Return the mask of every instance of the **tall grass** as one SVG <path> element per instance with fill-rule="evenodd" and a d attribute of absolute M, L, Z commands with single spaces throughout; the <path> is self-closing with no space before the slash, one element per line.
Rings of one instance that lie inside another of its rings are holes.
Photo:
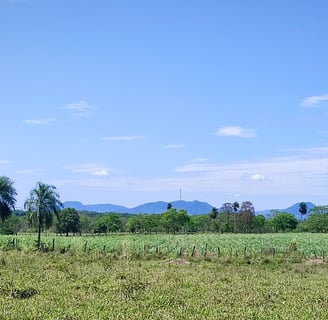
<path fill-rule="evenodd" d="M 42 241 L 45 248 L 52 249 L 52 245 L 57 250 L 69 251 L 77 253 L 84 252 L 102 252 L 106 253 L 117 252 L 142 253 L 140 252 L 171 254 L 178 254 L 183 253 L 189 256 L 193 251 L 201 255 L 206 253 L 216 255 L 219 251 L 221 255 L 228 255 L 232 252 L 241 252 L 245 251 L 250 254 L 260 253 L 263 248 L 275 248 L 277 252 L 292 249 L 302 253 L 307 256 L 324 255 L 328 248 L 328 234 L 294 233 L 289 233 L 281 234 L 183 234 L 175 235 L 159 234 L 143 235 L 121 234 L 115 234 L 103 236 L 71 236 L 67 237 L 48 234 L 43 234 Z M 0 236 L 0 248 L 7 249 L 14 247 L 24 250 L 34 250 L 36 237 L 34 234 L 29 235 L 8 236 Z"/>

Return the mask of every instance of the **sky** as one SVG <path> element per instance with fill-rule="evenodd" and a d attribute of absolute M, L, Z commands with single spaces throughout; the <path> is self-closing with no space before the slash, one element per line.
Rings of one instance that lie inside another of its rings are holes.
<path fill-rule="evenodd" d="M 204 201 L 219 208 L 224 202 L 251 201 L 256 210 L 288 207 L 296 202 L 307 201 L 320 205 L 328 204 L 328 2 L 324 0 L 247 0 L 157 0 L 0 0 L 0 135 L 0 175 L 10 177 L 17 191 L 17 207 L 21 207 L 38 181 L 56 186 L 62 201 L 79 201 L 85 204 L 109 203 L 133 207 L 146 202 L 180 200 L 194 200 Z"/>

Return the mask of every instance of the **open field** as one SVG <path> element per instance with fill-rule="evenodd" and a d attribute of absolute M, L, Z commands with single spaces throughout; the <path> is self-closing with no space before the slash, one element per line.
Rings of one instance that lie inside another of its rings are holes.
<path fill-rule="evenodd" d="M 155 235 L 143 236 L 117 235 L 102 237 L 55 237 L 55 252 L 41 252 L 33 250 L 33 242 L 36 236 L 18 235 L 17 249 L 11 250 L 12 237 L 1 237 L 0 264 L 0 319 L 184 319 L 328 319 L 328 265 L 322 257 L 306 256 L 300 250 L 324 250 L 327 239 L 327 235 L 311 234 L 241 235 Z M 261 246 L 280 248 L 282 253 L 274 256 L 257 253 Z M 196 244 L 200 254 L 179 256 L 180 247 L 187 246 L 192 250 Z M 218 256 L 211 253 L 204 257 L 206 242 L 208 252 L 212 252 L 220 244 L 222 255 Z M 235 250 L 242 252 L 245 245 L 249 249 L 246 253 L 236 256 Z M 51 246 L 53 235 L 42 239 Z M 60 249 L 70 245 L 68 252 Z M 156 246 L 160 248 L 157 253 L 153 251 Z M 87 241 L 87 251 L 83 252 Z M 233 245 L 233 255 L 230 249 Z"/>
<path fill-rule="evenodd" d="M 73 254 L 45 253 L 10 250 L 0 254 L 0 319 L 124 319 L 291 319 L 328 319 L 328 272 L 326 263 L 314 260 L 304 261 L 300 259 L 286 260 L 267 258 L 258 259 L 230 258 L 213 259 L 193 258 L 137 260 L 125 256 L 113 257 L 108 254 Z"/>
<path fill-rule="evenodd" d="M 47 248 L 51 250 L 53 245 L 57 251 L 62 249 L 77 253 L 85 252 L 94 253 L 100 252 L 109 253 L 113 252 L 135 254 L 147 251 L 147 253 L 160 253 L 163 255 L 178 255 L 181 253 L 190 256 L 194 250 L 195 255 L 215 255 L 228 256 L 237 254 L 244 254 L 245 250 L 247 255 L 255 255 L 260 253 L 262 249 L 275 248 L 277 252 L 283 252 L 293 250 L 308 256 L 323 256 L 328 249 L 328 234 L 298 233 L 253 234 L 210 234 L 180 234 L 176 235 L 160 234 L 143 235 L 123 234 L 117 234 L 97 236 L 93 235 L 80 237 L 76 236 L 69 236 L 43 235 L 41 240 Z M 35 243 L 36 235 L 30 235 L 6 236 L 0 236 L 0 248 L 4 249 L 12 247 L 13 239 L 18 249 L 29 250 L 33 250 Z"/>

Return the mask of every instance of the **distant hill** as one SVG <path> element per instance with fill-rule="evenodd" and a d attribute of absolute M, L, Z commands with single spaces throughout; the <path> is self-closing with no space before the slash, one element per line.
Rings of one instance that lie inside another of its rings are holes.
<path fill-rule="evenodd" d="M 76 201 L 68 201 L 63 203 L 64 208 L 74 208 L 80 211 L 92 211 L 101 213 L 108 212 L 125 213 L 136 214 L 140 213 L 147 214 L 154 214 L 166 212 L 167 208 L 168 202 L 161 201 L 146 203 L 133 208 L 128 208 L 123 206 L 111 204 L 93 204 L 85 205 L 80 202 Z M 192 215 L 203 214 L 207 214 L 212 210 L 213 206 L 205 202 L 197 201 L 184 201 L 176 201 L 170 202 L 172 205 L 172 207 L 178 210 L 183 209 L 187 210 L 188 214 Z"/>
<path fill-rule="evenodd" d="M 111 212 L 124 213 L 128 213 L 127 210 L 130 210 L 126 208 L 126 207 L 118 205 L 110 204 L 95 204 L 85 205 L 80 202 L 76 201 L 68 201 L 63 203 L 65 209 L 66 208 L 73 208 L 80 211 L 91 211 L 103 213 L 104 212 Z"/>
<path fill-rule="evenodd" d="M 100 213 L 111 212 L 133 214 L 137 214 L 141 213 L 146 214 L 156 214 L 165 212 L 167 209 L 168 202 L 162 201 L 153 202 L 145 203 L 135 207 L 131 208 L 126 208 L 128 207 L 112 204 L 91 204 L 85 205 L 80 202 L 76 201 L 68 201 L 63 203 L 65 208 L 69 207 L 81 211 L 85 211 L 96 212 Z M 193 215 L 204 214 L 208 214 L 212 210 L 213 206 L 212 206 L 206 202 L 196 201 L 186 201 L 180 200 L 171 202 L 173 208 L 178 210 L 183 209 L 187 210 L 188 214 Z M 270 217 L 274 211 L 283 212 L 287 212 L 293 214 L 298 220 L 302 220 L 299 211 L 299 203 L 296 203 L 291 206 L 285 209 L 273 209 L 256 211 L 256 215 L 262 214 L 267 217 Z M 307 217 L 311 209 L 316 206 L 311 202 L 306 202 L 308 210 Z"/>
<path fill-rule="evenodd" d="M 296 203 L 289 207 L 285 209 L 277 209 L 265 210 L 257 211 L 256 214 L 262 214 L 267 217 L 269 217 L 271 216 L 273 212 L 277 211 L 278 212 L 287 212 L 294 215 L 298 220 L 301 220 L 301 215 L 299 212 L 299 208 L 300 202 L 298 203 Z M 311 209 L 313 209 L 316 205 L 311 202 L 306 202 L 307 207 L 308 211 L 306 216 L 310 213 Z M 307 218 L 306 217 L 302 217 L 305 218 Z"/>

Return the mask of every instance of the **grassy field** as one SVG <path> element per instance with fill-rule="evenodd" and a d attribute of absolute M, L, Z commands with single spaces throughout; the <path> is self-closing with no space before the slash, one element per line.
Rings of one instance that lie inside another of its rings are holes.
<path fill-rule="evenodd" d="M 312 251 L 315 246 L 319 250 L 324 250 L 327 236 L 314 234 L 240 235 L 210 235 L 146 236 L 136 236 L 122 235 L 103 237 L 55 237 L 55 252 L 40 252 L 32 250 L 35 236 L 19 235 L 17 249 L 10 249 L 12 237 L 1 237 L 0 264 L 0 319 L 199 319 L 328 319 L 328 267 L 323 257 L 304 256 L 300 249 Z M 205 250 L 206 242 L 209 253 L 220 245 L 225 253 L 219 257 L 213 254 L 204 255 L 179 255 L 180 247 L 187 246 L 192 249 L 197 244 L 201 251 Z M 255 254 L 261 246 L 285 249 L 284 254 L 274 256 Z M 250 248 L 247 255 L 234 255 L 237 247 L 242 251 L 245 246 Z M 149 252 L 159 246 L 163 251 L 165 247 L 174 249 L 166 252 Z M 61 246 L 70 246 L 70 250 L 60 254 Z M 42 238 L 51 245 L 53 237 Z M 288 251 L 291 243 L 293 244 L 293 250 Z M 229 256 L 232 245 L 234 254 Z M 89 242 L 85 253 L 85 241 Z M 132 248 L 137 248 L 134 255 Z"/>
<path fill-rule="evenodd" d="M 238 253 L 243 255 L 245 250 L 247 254 L 256 254 L 260 253 L 262 249 L 270 248 L 274 248 L 279 252 L 284 252 L 293 249 L 307 256 L 325 255 L 326 250 L 328 254 L 328 234 L 296 233 L 252 234 L 181 234 L 175 235 L 161 234 L 141 235 L 119 234 L 96 236 L 69 236 L 43 235 L 42 240 L 47 248 L 52 249 L 53 241 L 56 250 L 67 249 L 74 253 L 87 252 L 93 253 L 102 252 L 111 253 L 115 251 L 119 253 L 123 251 L 132 254 L 144 252 L 153 253 L 159 252 L 165 255 L 175 255 L 183 252 L 187 255 L 191 255 L 193 251 L 198 255 L 217 255 L 219 250 L 221 255 L 225 256 Z M 35 244 L 36 235 L 19 235 L 17 236 L 0 236 L 0 248 L 5 249 L 17 245 L 19 249 L 32 250 Z"/>

